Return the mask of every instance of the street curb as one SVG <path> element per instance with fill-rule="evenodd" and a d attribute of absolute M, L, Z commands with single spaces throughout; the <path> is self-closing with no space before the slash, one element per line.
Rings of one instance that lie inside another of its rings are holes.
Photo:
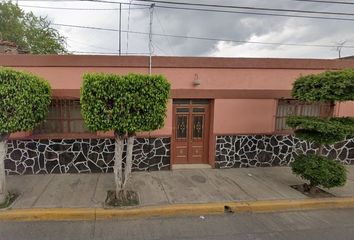
<path fill-rule="evenodd" d="M 285 211 L 308 210 L 330 209 L 343 208 L 354 208 L 354 197 L 347 198 L 333 198 L 311 199 L 287 200 L 246 201 L 234 202 L 205 203 L 195 204 L 180 204 L 159 206 L 116 209 L 90 208 L 72 208 L 30 209 L 13 209 L 0 212 L 0 220 L 5 221 L 54 221 L 97 220 L 120 218 L 157 217 L 197 215 L 220 214 L 227 212 L 239 213 L 250 212 L 270 212 Z"/>

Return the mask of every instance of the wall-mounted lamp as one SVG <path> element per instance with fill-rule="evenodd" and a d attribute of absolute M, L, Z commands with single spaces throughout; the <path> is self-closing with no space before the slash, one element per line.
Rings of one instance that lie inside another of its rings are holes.
<path fill-rule="evenodd" d="M 199 77 L 197 73 L 195 73 L 193 83 L 194 86 L 199 86 L 201 83 L 199 79 Z"/>

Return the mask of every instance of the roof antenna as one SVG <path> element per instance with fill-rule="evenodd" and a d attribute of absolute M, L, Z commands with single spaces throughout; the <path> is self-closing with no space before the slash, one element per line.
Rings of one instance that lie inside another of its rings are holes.
<path fill-rule="evenodd" d="M 335 49 L 338 53 L 338 58 L 341 59 L 341 55 L 342 49 L 346 43 L 347 41 L 348 40 L 343 40 L 345 41 L 337 42 L 336 47 L 336 49 Z"/>

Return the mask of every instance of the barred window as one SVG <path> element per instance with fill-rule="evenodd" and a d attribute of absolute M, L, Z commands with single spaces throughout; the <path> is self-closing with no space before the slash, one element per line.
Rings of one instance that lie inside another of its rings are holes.
<path fill-rule="evenodd" d="M 278 101 L 278 105 L 276 119 L 276 132 L 287 132 L 292 129 L 286 125 L 286 118 L 289 116 L 328 116 L 332 115 L 332 109 L 330 104 L 324 103 L 305 103 L 293 100 L 282 99 Z"/>
<path fill-rule="evenodd" d="M 80 101 L 77 99 L 52 99 L 46 121 L 41 124 L 34 132 L 38 134 L 57 133 L 83 133 L 89 132 L 85 126 L 84 121 L 81 114 Z"/>

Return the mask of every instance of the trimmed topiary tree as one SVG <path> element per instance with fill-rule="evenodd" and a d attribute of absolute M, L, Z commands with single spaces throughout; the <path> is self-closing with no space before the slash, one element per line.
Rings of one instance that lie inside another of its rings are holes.
<path fill-rule="evenodd" d="M 295 174 L 300 176 L 304 179 L 308 180 L 310 184 L 309 183 L 308 187 L 321 185 L 326 188 L 330 188 L 334 186 L 341 186 L 345 184 L 346 180 L 346 175 L 344 174 L 346 170 L 343 165 L 337 162 L 322 156 L 314 155 L 309 155 L 307 156 L 303 155 L 298 156 L 292 165 L 292 170 Z M 308 188 L 305 190 L 309 191 L 312 189 Z"/>
<path fill-rule="evenodd" d="M 287 125 L 293 128 L 297 137 L 303 140 L 318 143 L 318 148 L 315 155 L 301 155 L 295 158 L 291 166 L 294 173 L 309 181 L 309 185 L 305 188 L 312 192 L 314 192 L 316 186 L 322 186 L 328 188 L 345 185 L 346 179 L 346 170 L 340 163 L 322 156 L 324 145 L 331 144 L 344 140 L 349 136 L 354 136 L 354 119 L 347 117 L 333 117 L 327 116 L 321 117 L 299 116 L 292 116 L 287 118 Z M 333 107 L 335 102 L 354 100 L 354 71 L 349 69 L 338 71 L 327 71 L 323 73 L 302 76 L 296 80 L 293 86 L 292 95 L 295 99 L 305 102 L 320 102 L 329 104 Z"/>
<path fill-rule="evenodd" d="M 0 108 L 0 203 L 4 202 L 7 194 L 6 185 L 4 161 L 7 151 L 7 141 L 10 134 L 19 131 L 32 131 L 41 121 L 45 119 L 51 99 L 51 89 L 49 83 L 41 78 L 29 73 L 15 70 L 8 68 L 0 68 L 0 97 L 1 101 Z"/>
<path fill-rule="evenodd" d="M 170 86 L 169 82 L 162 75 L 154 75 L 130 74 L 123 76 L 114 74 L 96 73 L 88 73 L 83 75 L 84 81 L 81 90 L 81 107 L 84 120 L 88 128 L 92 131 L 114 131 L 115 141 L 114 172 L 116 187 L 116 197 L 118 200 L 120 193 L 126 194 L 126 184 L 129 178 L 133 164 L 132 157 L 133 143 L 137 132 L 157 130 L 163 126 L 166 115 Z M 127 136 L 127 150 L 126 161 L 124 169 L 122 160 L 124 140 Z"/>

